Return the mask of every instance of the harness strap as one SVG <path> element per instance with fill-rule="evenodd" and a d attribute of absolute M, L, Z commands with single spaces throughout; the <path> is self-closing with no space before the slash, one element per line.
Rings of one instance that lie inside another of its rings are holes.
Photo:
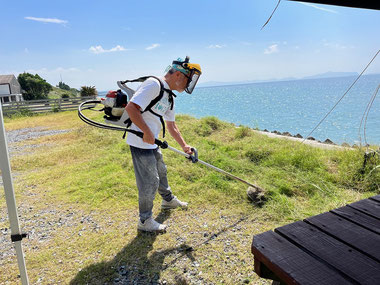
<path fill-rule="evenodd" d="M 158 96 L 152 100 L 149 104 L 145 109 L 145 110 L 141 111 L 141 114 L 147 111 L 151 112 L 153 114 L 158 117 L 159 117 L 163 130 L 163 139 L 165 136 L 165 124 L 164 120 L 162 116 L 152 111 L 152 107 L 154 107 L 162 98 L 165 92 L 169 93 L 168 94 L 168 100 L 170 104 L 170 110 L 173 110 L 174 104 L 174 98 L 172 98 L 177 96 L 170 89 L 166 89 L 161 81 L 158 77 L 154 76 L 145 76 L 137 79 L 124 81 L 121 83 L 136 82 L 143 82 L 149 78 L 153 78 L 157 80 L 159 82 L 160 86 L 160 91 Z M 131 126 L 132 122 L 130 118 L 128 118 L 124 123 L 126 124 L 126 128 L 128 128 Z M 126 133 L 128 131 L 124 131 L 123 139 L 125 139 Z"/>
<path fill-rule="evenodd" d="M 153 76 L 143 76 L 145 77 L 136 78 L 138 79 L 129 80 L 121 81 L 122 85 L 123 84 L 130 82 L 142 82 L 146 80 L 151 77 L 155 77 Z"/>
<path fill-rule="evenodd" d="M 147 110 L 150 112 L 158 117 L 159 117 L 161 123 L 163 128 L 163 139 L 165 136 L 165 123 L 163 118 L 164 117 L 160 115 L 151 110 Z"/>
<path fill-rule="evenodd" d="M 169 89 L 166 89 L 160 79 L 154 76 L 150 76 L 146 78 L 153 78 L 157 80 L 160 84 L 160 92 L 158 96 L 153 100 L 151 102 L 145 109 L 144 112 L 152 108 L 155 104 L 161 100 L 164 94 L 164 92 L 167 92 L 168 94 L 168 98 L 169 102 L 171 105 L 170 110 L 173 110 L 174 102 L 174 98 L 172 98 L 177 96 Z M 143 77 L 141 78 L 145 78 L 147 77 Z"/>
<path fill-rule="evenodd" d="M 126 128 L 122 137 L 124 139 L 125 139 L 127 131 L 128 131 L 127 129 L 131 126 L 132 122 L 130 118 L 129 118 L 123 122 L 125 123 L 123 124 L 126 124 Z"/>

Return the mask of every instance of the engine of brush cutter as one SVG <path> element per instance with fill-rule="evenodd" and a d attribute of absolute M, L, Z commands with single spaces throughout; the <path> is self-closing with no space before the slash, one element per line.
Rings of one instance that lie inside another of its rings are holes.
<path fill-rule="evenodd" d="M 123 114 L 125 110 L 125 108 L 128 102 L 128 95 L 124 94 L 120 89 L 116 91 L 109 91 L 104 98 L 101 99 L 101 102 L 104 106 L 104 111 L 105 115 L 104 118 L 109 121 L 119 121 Z"/>

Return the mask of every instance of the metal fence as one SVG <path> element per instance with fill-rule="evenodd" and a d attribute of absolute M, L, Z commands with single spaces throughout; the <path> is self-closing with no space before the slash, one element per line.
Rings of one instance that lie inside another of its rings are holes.
<path fill-rule="evenodd" d="M 73 110 L 77 109 L 80 103 L 87 100 L 95 99 L 97 96 L 92 96 L 88 97 L 65 98 L 55 99 L 30 100 L 15 102 L 9 102 L 2 104 L 2 109 L 4 114 L 11 114 L 19 112 L 30 112 L 37 113 L 56 112 L 69 110 Z"/>

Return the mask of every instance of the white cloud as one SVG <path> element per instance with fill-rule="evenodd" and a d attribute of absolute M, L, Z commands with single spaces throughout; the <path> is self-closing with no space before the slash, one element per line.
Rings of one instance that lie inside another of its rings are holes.
<path fill-rule="evenodd" d="M 89 49 L 89 51 L 95 54 L 107 53 L 112 52 L 125 51 L 127 50 L 123 47 L 119 45 L 118 45 L 113 48 L 107 50 L 105 49 L 100 45 L 96 46 L 91 46 Z"/>
<path fill-rule="evenodd" d="M 278 45 L 279 44 L 274 44 L 270 46 L 266 49 L 265 48 L 264 54 L 270 54 L 279 52 Z"/>
<path fill-rule="evenodd" d="M 323 42 L 323 46 L 329 48 L 331 48 L 339 50 L 347 49 L 348 47 L 344 45 L 342 45 L 338 43 L 327 42 L 325 39 Z"/>
<path fill-rule="evenodd" d="M 154 43 L 156 44 L 152 44 L 151 46 L 144 48 L 147 50 L 151 50 L 159 47 L 161 45 L 157 43 Z"/>
<path fill-rule="evenodd" d="M 222 45 L 217 44 L 213 45 L 210 45 L 206 48 L 215 49 L 220 49 L 226 47 L 226 45 Z"/>
<path fill-rule="evenodd" d="M 316 9 L 331 13 L 340 14 L 337 11 L 325 8 L 323 8 L 313 4 L 301 2 L 298 3 L 311 7 L 312 7 Z"/>
<path fill-rule="evenodd" d="M 29 52 L 28 48 L 26 48 L 25 47 L 24 52 L 28 54 Z"/>
<path fill-rule="evenodd" d="M 45 18 L 29 17 L 25 17 L 25 19 L 30 20 L 46 23 L 47 23 L 63 24 L 64 25 L 68 23 L 68 21 L 54 18 Z"/>

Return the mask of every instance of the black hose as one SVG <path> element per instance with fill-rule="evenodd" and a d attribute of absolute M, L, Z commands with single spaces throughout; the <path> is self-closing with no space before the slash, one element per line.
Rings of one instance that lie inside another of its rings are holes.
<path fill-rule="evenodd" d="M 88 107 L 84 107 L 85 105 L 92 104 L 98 104 L 102 102 L 99 100 L 89 100 L 81 103 L 78 108 L 78 115 L 81 120 L 90 125 L 96 127 L 103 129 L 114 130 L 118 131 L 129 132 L 134 134 L 141 138 L 143 138 L 143 133 L 139 131 L 133 130 L 127 128 L 112 126 L 94 121 L 86 117 L 82 112 L 84 110 L 88 109 L 92 109 L 96 106 Z M 162 148 L 167 148 L 168 145 L 166 141 L 163 142 L 157 139 L 155 139 L 155 144 L 156 144 Z"/>

